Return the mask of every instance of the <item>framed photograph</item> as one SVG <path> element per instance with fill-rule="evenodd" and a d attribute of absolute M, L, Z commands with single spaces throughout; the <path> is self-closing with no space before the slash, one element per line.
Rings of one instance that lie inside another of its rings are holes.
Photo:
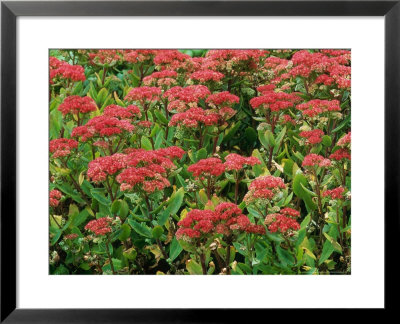
<path fill-rule="evenodd" d="M 398 232 L 399 98 L 399 1 L 104 1 L 40 2 L 3 1 L 1 7 L 1 319 L 2 323 L 55 322 L 221 322 L 234 320 L 238 310 L 292 308 L 365 308 L 388 309 L 394 304 L 388 296 L 395 275 L 388 268 Z"/>

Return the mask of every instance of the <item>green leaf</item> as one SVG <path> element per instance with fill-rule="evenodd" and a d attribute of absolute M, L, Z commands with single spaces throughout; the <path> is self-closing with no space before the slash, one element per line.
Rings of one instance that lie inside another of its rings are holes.
<path fill-rule="evenodd" d="M 232 139 L 235 134 L 239 128 L 241 124 L 241 121 L 238 121 L 232 126 L 224 137 L 222 141 L 222 143 L 225 143 Z"/>
<path fill-rule="evenodd" d="M 182 187 L 172 194 L 171 198 L 168 201 L 168 205 L 167 207 L 159 218 L 158 221 L 159 225 L 163 226 L 166 222 L 168 218 L 170 215 L 174 215 L 177 213 L 181 206 L 183 201 L 184 195 L 184 188 Z"/>
<path fill-rule="evenodd" d="M 159 122 L 162 124 L 166 125 L 168 124 L 168 120 L 161 112 L 156 109 L 154 110 L 154 114 Z"/>
<path fill-rule="evenodd" d="M 281 143 L 286 133 L 286 126 L 285 126 L 278 135 L 276 139 L 276 142 L 274 146 L 273 154 L 275 154 L 277 153 L 279 148 L 281 145 Z"/>
<path fill-rule="evenodd" d="M 257 140 L 257 133 L 255 129 L 251 127 L 247 127 L 245 130 L 245 137 L 247 142 L 251 145 L 253 145 Z"/>
<path fill-rule="evenodd" d="M 326 240 L 323 246 L 322 252 L 318 262 L 319 266 L 320 265 L 331 256 L 331 255 L 334 251 L 334 249 L 331 243 L 327 240 Z"/>
<path fill-rule="evenodd" d="M 118 238 L 121 242 L 124 241 L 129 238 L 131 231 L 131 229 L 129 225 L 128 224 L 124 224 L 122 225 L 121 226 L 121 232 Z"/>
<path fill-rule="evenodd" d="M 55 243 L 56 244 L 60 237 L 62 233 L 62 230 L 57 228 L 50 227 L 50 232 L 53 236 L 51 240 L 50 244 L 52 247 Z"/>
<path fill-rule="evenodd" d="M 188 242 L 184 240 L 178 240 L 179 244 L 185 251 L 193 253 L 197 251 L 196 250 L 195 246 L 194 246 Z"/>
<path fill-rule="evenodd" d="M 145 149 L 146 150 L 152 150 L 152 146 L 151 142 L 147 137 L 143 136 L 142 136 L 141 141 L 141 148 Z"/>
<path fill-rule="evenodd" d="M 98 93 L 96 98 L 96 102 L 99 107 L 103 105 L 104 102 L 108 95 L 108 90 L 106 88 L 102 88 Z"/>
<path fill-rule="evenodd" d="M 151 229 L 147 226 L 142 223 L 139 223 L 133 220 L 129 219 L 128 218 L 128 222 L 131 227 L 135 230 L 135 232 L 142 236 L 149 238 L 151 238 L 153 237 Z"/>
<path fill-rule="evenodd" d="M 89 215 L 89 213 L 87 209 L 85 208 L 75 217 L 74 218 L 71 223 L 70 227 L 74 227 L 74 226 L 78 227 L 80 225 L 85 222 Z"/>
<path fill-rule="evenodd" d="M 56 270 L 52 273 L 55 275 L 67 275 L 69 274 L 69 270 L 65 266 L 61 264 L 60 266 L 56 268 Z"/>
<path fill-rule="evenodd" d="M 121 200 L 121 204 L 120 206 L 119 213 L 118 213 L 121 219 L 123 219 L 123 220 L 128 216 L 129 212 L 129 208 L 128 204 L 125 200 Z"/>
<path fill-rule="evenodd" d="M 96 188 L 94 188 L 90 190 L 92 197 L 98 201 L 100 203 L 106 206 L 109 206 L 111 203 L 110 199 L 105 197 L 104 194 L 104 189 Z"/>
<path fill-rule="evenodd" d="M 186 268 L 192 276 L 193 275 L 199 275 L 203 274 L 201 265 L 196 262 L 192 259 L 186 262 Z"/>
<path fill-rule="evenodd" d="M 196 162 L 202 159 L 208 158 L 207 157 L 207 150 L 205 148 L 201 148 L 201 149 L 197 151 L 196 156 Z"/>
<path fill-rule="evenodd" d="M 285 266 L 287 265 L 292 266 L 294 263 L 294 258 L 287 250 L 283 249 L 278 245 L 276 245 L 276 251 L 279 259 Z"/>
<path fill-rule="evenodd" d="M 181 245 L 179 244 L 178 240 L 174 237 L 170 245 L 169 258 L 173 261 L 177 258 L 182 251 L 183 249 Z"/>
<path fill-rule="evenodd" d="M 153 238 L 158 239 L 162 236 L 163 232 L 164 232 L 162 227 L 158 225 L 153 228 L 152 233 Z"/>
<path fill-rule="evenodd" d="M 264 131 L 260 130 L 259 132 L 258 130 L 258 136 L 261 143 L 264 147 L 268 149 L 275 146 L 276 143 L 274 137 L 273 133 L 269 130 Z"/>
<path fill-rule="evenodd" d="M 295 194 L 305 202 L 307 210 L 311 211 L 315 210 L 317 206 L 315 204 L 312 200 L 310 193 L 304 189 L 308 184 L 307 178 L 302 174 L 300 173 L 294 177 L 293 184 L 293 190 Z"/>
<path fill-rule="evenodd" d="M 332 133 L 335 133 L 343 129 L 344 128 L 350 123 L 351 119 L 351 115 L 348 115 L 343 122 L 338 125 L 338 127 L 336 127 L 333 131 L 332 129 Z"/>
<path fill-rule="evenodd" d="M 322 137 L 322 144 L 327 147 L 331 146 L 332 142 L 332 140 L 330 136 L 328 135 L 326 135 Z"/>
<path fill-rule="evenodd" d="M 116 215 L 119 211 L 121 204 L 121 200 L 116 200 L 112 203 L 111 208 L 111 213 L 114 215 Z"/>
<path fill-rule="evenodd" d="M 342 253 L 342 248 L 338 242 L 333 238 L 326 233 L 325 232 L 323 233 L 324 235 L 331 244 L 333 248 L 336 252 Z"/>

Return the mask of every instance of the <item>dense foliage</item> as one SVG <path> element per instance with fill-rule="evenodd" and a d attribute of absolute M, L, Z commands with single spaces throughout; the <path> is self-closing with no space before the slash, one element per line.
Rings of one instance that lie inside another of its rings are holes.
<path fill-rule="evenodd" d="M 350 72 L 351 59 L 349 50 L 50 50 L 50 177 L 49 260 L 51 274 L 307 274 L 350 273 L 351 240 L 350 169 L 351 120 Z"/>

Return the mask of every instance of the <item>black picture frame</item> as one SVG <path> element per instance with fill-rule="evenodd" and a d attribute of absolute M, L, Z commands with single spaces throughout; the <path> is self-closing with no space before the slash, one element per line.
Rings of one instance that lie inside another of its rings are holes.
<path fill-rule="evenodd" d="M 400 63 L 400 1 L 317 1 L 135 1 L 123 2 L 103 1 L 95 3 L 86 1 L 48 1 L 5 1 L 1 3 L 1 225 L 1 322 L 8 323 L 84 323 L 173 322 L 191 323 L 198 322 L 223 322 L 235 320 L 239 310 L 220 309 L 211 313 L 202 310 L 172 309 L 99 309 L 16 309 L 16 235 L 16 165 L 17 161 L 16 152 L 16 43 L 17 39 L 16 20 L 18 16 L 384 16 L 385 22 L 385 186 L 385 203 L 381 210 L 385 212 L 385 309 L 392 309 L 396 301 L 388 296 L 395 288 L 398 281 L 397 271 L 390 271 L 390 255 L 397 257 L 395 253 L 397 244 L 390 244 L 391 240 L 399 235 L 400 193 L 399 187 L 400 183 L 399 163 L 400 151 Z M 252 317 L 258 317 L 263 310 L 253 310 Z"/>

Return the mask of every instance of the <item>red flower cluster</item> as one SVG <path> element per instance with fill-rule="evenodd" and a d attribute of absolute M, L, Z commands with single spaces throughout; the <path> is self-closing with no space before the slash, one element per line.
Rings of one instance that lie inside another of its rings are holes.
<path fill-rule="evenodd" d="M 213 158 L 202 159 L 200 160 L 196 163 L 189 166 L 187 170 L 192 173 L 194 177 L 199 177 L 218 176 L 222 174 L 225 170 L 225 167 L 222 161 L 218 158 L 217 158 L 211 157 Z"/>
<path fill-rule="evenodd" d="M 337 143 L 337 145 L 343 147 L 348 147 L 346 146 L 350 147 L 351 141 L 351 132 L 349 132 L 349 133 L 345 135 L 340 139 L 339 140 Z"/>
<path fill-rule="evenodd" d="M 253 180 L 249 187 L 249 191 L 245 194 L 244 200 L 248 205 L 256 201 L 271 200 L 280 189 L 284 189 L 286 187 L 282 178 L 271 176 L 262 176 Z"/>
<path fill-rule="evenodd" d="M 341 111 L 340 104 L 338 100 L 325 100 L 316 99 L 306 102 L 308 103 L 303 103 L 296 106 L 296 108 L 302 111 L 303 115 L 305 115 L 309 117 L 314 117 L 323 113 L 333 111 Z"/>
<path fill-rule="evenodd" d="M 89 162 L 87 174 L 92 181 L 97 182 L 105 181 L 108 175 L 113 175 L 123 169 L 127 164 L 126 162 L 127 158 L 125 154 L 117 153 L 111 156 L 99 157 Z"/>
<path fill-rule="evenodd" d="M 235 230 L 244 231 L 248 233 L 265 234 L 265 228 L 261 225 L 252 224 L 247 216 L 243 215 L 241 210 L 236 204 L 225 202 L 216 206 L 215 211 L 194 209 L 189 212 L 184 219 L 177 223 L 180 228 L 176 232 L 177 239 L 188 239 L 199 238 L 203 235 L 211 233 L 224 234 L 222 235 L 231 236 Z"/>
<path fill-rule="evenodd" d="M 289 115 L 286 114 L 282 116 L 282 123 L 287 124 L 289 123 L 293 125 L 296 125 L 296 121 Z"/>
<path fill-rule="evenodd" d="M 124 50 L 123 53 L 123 58 L 125 62 L 130 63 L 146 62 L 150 64 L 153 60 L 158 51 L 156 50 Z"/>
<path fill-rule="evenodd" d="M 323 157 L 323 156 L 312 153 L 304 157 L 302 164 L 303 167 L 310 166 L 328 167 L 331 165 L 331 161 L 330 160 Z"/>
<path fill-rule="evenodd" d="M 144 86 L 142 87 L 134 88 L 125 96 L 125 100 L 131 101 L 134 102 L 139 102 L 142 106 L 143 107 L 147 104 L 160 100 L 161 93 L 161 89 L 157 87 L 150 87 Z"/>
<path fill-rule="evenodd" d="M 247 216 L 243 215 L 241 209 L 235 204 L 228 202 L 224 202 L 216 206 L 215 211 L 217 215 L 217 221 L 215 229 L 217 233 L 222 234 L 228 236 L 232 235 L 232 230 L 238 230 L 248 232 L 248 233 L 265 234 L 265 228 L 261 225 L 252 224 Z"/>
<path fill-rule="evenodd" d="M 190 79 L 198 81 L 200 83 L 205 83 L 210 81 L 219 82 L 223 77 L 224 79 L 224 74 L 211 70 L 200 70 L 202 71 L 197 71 L 193 73 L 190 75 Z"/>
<path fill-rule="evenodd" d="M 293 233 L 292 232 L 300 229 L 300 227 L 299 223 L 288 214 L 285 215 L 280 213 L 277 213 L 273 214 L 269 214 L 265 219 L 264 224 L 268 226 L 268 230 L 273 233 L 279 231 L 284 234 L 292 235 Z"/>
<path fill-rule="evenodd" d="M 56 189 L 54 189 L 50 191 L 49 196 L 49 203 L 51 207 L 57 207 L 59 205 L 59 201 L 62 197 L 62 195 L 60 191 Z"/>
<path fill-rule="evenodd" d="M 109 217 L 103 217 L 98 219 L 92 220 L 85 226 L 85 230 L 88 230 L 94 233 L 95 235 L 102 236 L 112 231 L 111 226 L 112 219 Z"/>
<path fill-rule="evenodd" d="M 182 53 L 177 50 L 159 50 L 156 55 L 154 59 L 154 64 L 158 65 L 161 70 L 173 70 L 178 71 L 182 69 L 187 70 L 191 70 L 193 66 L 190 56 Z"/>
<path fill-rule="evenodd" d="M 228 92 L 229 91 L 225 91 L 223 92 L 215 93 L 208 96 L 207 100 L 206 98 L 206 103 L 210 105 L 210 106 L 214 108 L 219 107 L 232 106 L 236 103 L 239 103 L 239 97 Z"/>
<path fill-rule="evenodd" d="M 103 112 L 103 116 L 119 118 L 120 119 L 131 119 L 137 116 L 137 117 L 141 118 L 141 113 L 139 108 L 138 107 L 134 105 L 130 105 L 125 108 L 114 104 L 113 104 L 106 107 Z"/>
<path fill-rule="evenodd" d="M 169 126 L 173 126 L 180 125 L 189 128 L 198 128 L 200 123 L 206 126 L 217 125 L 221 115 L 210 112 L 211 111 L 200 108 L 190 108 L 189 110 L 173 115 L 169 123 Z"/>
<path fill-rule="evenodd" d="M 127 155 L 125 157 L 126 169 L 119 174 L 116 179 L 121 185 L 121 190 L 131 190 L 136 186 L 148 193 L 152 193 L 156 190 L 161 190 L 171 185 L 166 177 L 169 170 L 176 168 L 172 160 L 176 158 L 181 158 L 185 152 L 178 147 L 168 147 L 168 148 L 152 151 L 148 151 L 141 149 L 127 149 L 126 151 Z"/>
<path fill-rule="evenodd" d="M 174 146 L 170 147 L 156 150 L 151 150 L 137 149 L 131 148 L 124 150 L 127 155 L 127 166 L 134 167 L 138 167 L 145 166 L 157 171 L 163 173 L 170 169 L 175 168 L 175 164 L 171 161 L 176 158 L 180 158 L 186 153 L 181 148 Z"/>
<path fill-rule="evenodd" d="M 49 150 L 51 154 L 52 152 L 52 157 L 55 158 L 69 156 L 67 155 L 71 154 L 71 150 L 76 149 L 78 146 L 78 142 L 72 139 L 61 138 L 59 139 L 55 139 L 50 141 L 49 146 Z"/>
<path fill-rule="evenodd" d="M 282 71 L 284 71 L 288 69 L 290 65 L 290 61 L 286 59 L 282 59 L 277 57 L 271 56 L 267 58 L 266 58 L 264 62 L 264 68 L 273 72 L 275 76 L 279 75 Z M 257 89 L 257 90 L 261 92 L 261 91 Z"/>
<path fill-rule="evenodd" d="M 73 240 L 77 238 L 78 238 L 78 234 L 72 233 L 73 234 L 68 234 L 64 236 L 64 239 L 69 240 Z"/>
<path fill-rule="evenodd" d="M 155 72 L 150 75 L 143 78 L 143 84 L 147 86 L 152 86 L 161 87 L 165 89 L 170 87 L 176 84 L 177 83 L 176 79 L 178 75 L 176 71 L 169 70 L 165 70 L 160 72 Z"/>
<path fill-rule="evenodd" d="M 102 49 L 92 53 L 88 53 L 89 59 L 92 64 L 97 64 L 95 65 L 103 66 L 107 64 L 108 66 L 113 65 L 117 62 L 121 60 L 121 56 L 119 55 L 119 51 L 115 50 Z"/>
<path fill-rule="evenodd" d="M 60 79 L 69 80 L 75 82 L 80 81 L 84 81 L 86 80 L 83 67 L 78 65 L 71 65 L 65 61 L 61 61 L 54 57 L 50 57 L 50 83 L 53 84 L 56 78 Z"/>
<path fill-rule="evenodd" d="M 338 187 L 331 190 L 326 190 L 323 194 L 324 197 L 330 197 L 332 199 L 343 199 L 343 194 L 345 189 L 342 187 Z"/>
<path fill-rule="evenodd" d="M 292 217 L 298 217 L 300 216 L 300 212 L 294 209 L 287 207 L 280 210 L 280 212 L 281 214 Z"/>
<path fill-rule="evenodd" d="M 257 87 L 257 91 L 263 95 L 267 93 L 273 92 L 276 87 L 276 85 L 274 84 L 266 84 L 268 85 L 264 85 Z"/>
<path fill-rule="evenodd" d="M 296 103 L 301 101 L 301 98 L 295 93 L 276 92 L 272 91 L 265 91 L 263 95 L 259 97 L 255 97 L 250 100 L 250 104 L 254 110 L 261 109 L 265 110 L 269 109 L 272 111 L 278 111 L 293 107 Z"/>
<path fill-rule="evenodd" d="M 72 96 L 66 97 L 63 102 L 59 105 L 58 110 L 61 111 L 64 116 L 68 114 L 76 114 L 81 113 L 83 114 L 98 110 L 95 101 L 91 98 L 87 96 L 86 97 L 82 97 L 75 95 Z"/>
<path fill-rule="evenodd" d="M 185 218 L 178 222 L 179 229 L 177 230 L 176 235 L 177 239 L 188 238 L 200 238 L 202 234 L 206 234 L 212 232 L 215 228 L 214 224 L 217 219 L 217 216 L 215 212 L 211 210 L 204 210 L 194 209 L 187 213 Z"/>
<path fill-rule="evenodd" d="M 246 70 L 253 69 L 257 68 L 260 58 L 264 56 L 268 52 L 264 50 L 211 50 L 207 52 L 207 53 L 202 63 L 202 68 L 215 70 L 226 73 L 239 72 L 242 70 Z"/>
<path fill-rule="evenodd" d="M 175 86 L 165 92 L 163 96 L 165 98 L 169 101 L 168 108 L 169 112 L 175 110 L 178 112 L 183 112 L 190 108 L 197 107 L 197 104 L 200 99 L 203 99 L 210 95 L 210 90 L 206 86 L 202 85 L 190 85 L 192 86 L 185 87 Z"/>
<path fill-rule="evenodd" d="M 225 161 L 224 165 L 226 170 L 229 171 L 234 170 L 238 171 L 242 170 L 245 166 L 252 166 L 257 164 L 261 164 L 261 161 L 257 158 L 252 156 L 250 157 L 245 157 L 235 153 L 231 153 L 225 157 Z"/>
<path fill-rule="evenodd" d="M 337 150 L 329 156 L 331 160 L 341 161 L 339 160 L 346 159 L 351 160 L 351 155 L 349 150 L 345 148 L 340 148 Z"/>
<path fill-rule="evenodd" d="M 110 117 L 106 115 L 101 115 L 95 117 L 91 119 L 83 126 L 79 126 L 74 128 L 70 136 L 80 138 L 83 143 L 90 138 L 99 137 L 110 137 L 114 135 L 118 135 L 126 133 L 130 133 L 134 130 L 134 126 L 132 125 L 130 120 L 126 119 L 121 120 L 115 117 Z"/>
<path fill-rule="evenodd" d="M 120 191 L 131 190 L 136 186 L 141 186 L 141 189 L 148 193 L 151 193 L 157 190 L 162 190 L 166 187 L 170 186 L 170 182 L 160 173 L 148 167 L 141 167 L 137 168 L 128 168 L 121 172 L 117 177 L 117 181 L 121 184 Z"/>
<path fill-rule="evenodd" d="M 322 141 L 322 137 L 324 134 L 324 132 L 323 131 L 319 129 L 315 129 L 315 130 L 308 131 L 304 131 L 300 132 L 299 136 L 302 137 L 307 138 L 307 144 L 317 144 L 321 142 Z"/>

